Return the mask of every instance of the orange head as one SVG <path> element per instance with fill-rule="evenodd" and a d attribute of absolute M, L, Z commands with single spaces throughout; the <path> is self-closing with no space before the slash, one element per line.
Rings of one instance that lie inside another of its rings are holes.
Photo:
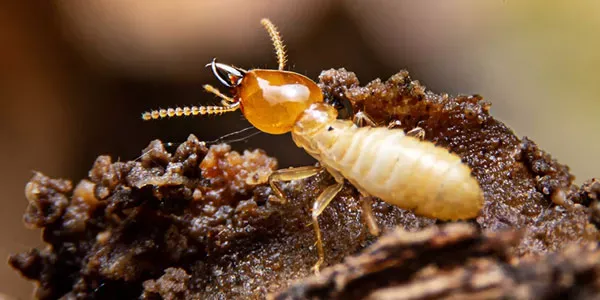
<path fill-rule="evenodd" d="M 241 108 L 244 115 L 249 122 L 261 131 L 272 134 L 281 134 L 291 131 L 298 119 L 312 104 L 323 102 L 323 95 L 317 84 L 308 78 L 300 74 L 283 70 L 285 66 L 286 58 L 283 42 L 275 26 L 267 18 L 260 21 L 271 37 L 276 52 L 279 65 L 279 70 L 265 70 L 257 69 L 248 71 L 232 66 L 219 63 L 214 60 L 206 66 L 211 67 L 213 72 L 219 81 L 226 86 L 232 88 L 234 96 L 230 97 L 222 94 L 216 89 L 206 84 L 204 88 L 222 99 L 222 106 L 193 106 L 154 110 L 141 114 L 144 120 L 158 119 L 168 117 L 213 114 L 219 114 L 234 111 Z"/>
<path fill-rule="evenodd" d="M 233 89 L 235 102 L 239 102 L 243 114 L 250 123 L 261 131 L 272 134 L 282 134 L 290 131 L 302 113 L 314 103 L 323 102 L 322 92 L 315 82 L 304 76 L 293 72 L 277 70 L 262 70 L 258 69 L 249 71 L 218 63 L 214 61 L 210 64 L 216 77 L 225 85 Z"/>

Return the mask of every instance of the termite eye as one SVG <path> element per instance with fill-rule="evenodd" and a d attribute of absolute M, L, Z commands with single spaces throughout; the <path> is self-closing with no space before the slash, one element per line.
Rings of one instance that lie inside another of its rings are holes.
<path fill-rule="evenodd" d="M 327 131 L 331 131 L 335 129 L 331 126 L 330 125 L 327 129 Z"/>

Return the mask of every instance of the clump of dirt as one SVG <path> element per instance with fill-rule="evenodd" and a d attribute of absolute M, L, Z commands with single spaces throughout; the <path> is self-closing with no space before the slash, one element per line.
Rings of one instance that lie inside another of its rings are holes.
<path fill-rule="evenodd" d="M 286 288 L 295 281 L 312 275 L 310 268 L 316 261 L 315 237 L 311 226 L 310 209 L 315 198 L 333 180 L 326 174 L 281 185 L 289 200 L 285 205 L 268 200 L 272 193 L 267 181 L 269 174 L 277 168 L 277 161 L 259 150 L 236 153 L 226 145 L 215 145 L 208 148 L 193 135 L 173 153 L 167 152 L 160 141 L 153 141 L 137 161 L 114 162 L 107 156 L 99 156 L 87 177 L 73 188 L 69 180 L 51 179 L 38 172 L 27 185 L 26 194 L 29 204 L 23 220 L 28 226 L 43 229 L 43 239 L 50 246 L 11 256 L 9 263 L 26 277 L 40 283 L 35 296 L 40 299 L 73 298 L 111 299 L 116 297 L 153 299 L 198 298 L 259 298 Z M 377 80 L 362 88 L 353 73 L 342 69 L 325 71 L 320 78 L 320 85 L 328 101 L 350 104 L 355 111 L 363 110 L 383 124 L 398 119 L 406 129 L 419 126 L 425 129 L 427 139 L 458 154 L 471 167 L 485 193 L 485 206 L 480 217 L 472 222 L 487 235 L 466 234 L 476 240 L 486 239 L 490 232 L 514 229 L 522 229 L 523 239 L 500 239 L 501 249 L 514 257 L 560 250 L 570 243 L 598 243 L 597 187 L 594 183 L 579 188 L 571 185 L 573 178 L 567 167 L 559 164 L 527 138 L 519 139 L 505 125 L 489 116 L 489 105 L 477 96 L 452 97 L 432 94 L 402 71 L 385 82 Z M 333 265 L 358 252 L 374 241 L 363 223 L 357 191 L 347 183 L 343 190 L 320 217 L 327 264 Z M 372 209 L 380 226 L 388 230 L 400 226 L 418 237 L 426 233 L 415 233 L 437 222 L 375 200 Z"/>

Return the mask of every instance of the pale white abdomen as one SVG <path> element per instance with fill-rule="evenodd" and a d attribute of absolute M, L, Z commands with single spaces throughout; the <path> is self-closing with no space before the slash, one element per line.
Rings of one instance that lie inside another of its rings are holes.
<path fill-rule="evenodd" d="M 463 163 L 457 155 L 450 153 L 444 148 L 435 146 L 433 143 L 405 135 L 402 130 L 382 127 L 356 127 L 350 121 L 336 120 L 327 128 L 309 136 L 293 137 L 298 145 L 304 148 L 327 168 L 336 170 L 347 179 L 362 192 L 402 208 L 412 210 L 418 215 L 446 220 L 466 219 L 476 217 L 483 204 L 483 193 L 478 183 L 472 176 L 469 167 Z"/>

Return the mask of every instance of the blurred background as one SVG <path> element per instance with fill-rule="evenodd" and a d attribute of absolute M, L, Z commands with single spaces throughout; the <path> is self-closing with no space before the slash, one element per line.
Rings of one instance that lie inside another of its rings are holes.
<path fill-rule="evenodd" d="M 0 163 L 3 169 L 0 175 L 3 208 L 0 212 L 0 256 L 6 259 L 8 255 L 40 244 L 40 232 L 24 229 L 21 219 L 27 203 L 22 190 L 34 170 L 56 177 L 70 178 L 76 181 L 84 177 L 98 155 L 109 154 L 116 160 L 133 160 L 150 141 L 157 138 L 174 143 L 183 142 L 191 132 L 202 140 L 210 140 L 249 126 L 238 112 L 216 117 L 188 118 L 143 122 L 140 113 L 151 108 L 196 104 L 212 105 L 220 101 L 202 90 L 202 83 L 219 84 L 204 65 L 214 58 L 248 69 L 277 67 L 269 38 L 258 21 L 267 16 L 279 27 L 288 49 L 289 69 L 306 75 L 316 80 L 321 70 L 343 67 L 356 73 L 363 85 L 378 77 L 384 80 L 403 68 L 435 93 L 479 94 L 492 103 L 492 114 L 515 130 L 517 135 L 530 137 L 561 162 L 570 166 L 579 183 L 600 173 L 599 102 L 600 87 L 597 72 L 600 68 L 600 2 L 594 0 L 573 2 L 494 0 L 418 1 L 360 0 L 350 1 L 136 1 L 99 0 L 95 1 L 4 1 L 0 6 L 0 97 L 2 105 L 0 112 Z M 275 136 L 260 134 L 233 146 L 238 150 L 260 147 L 279 159 L 281 167 L 304 165 L 311 162 L 307 155 L 294 146 L 289 135 Z M 32 284 L 22 279 L 4 263 L 0 267 L 0 293 L 22 299 L 31 298 Z"/>

